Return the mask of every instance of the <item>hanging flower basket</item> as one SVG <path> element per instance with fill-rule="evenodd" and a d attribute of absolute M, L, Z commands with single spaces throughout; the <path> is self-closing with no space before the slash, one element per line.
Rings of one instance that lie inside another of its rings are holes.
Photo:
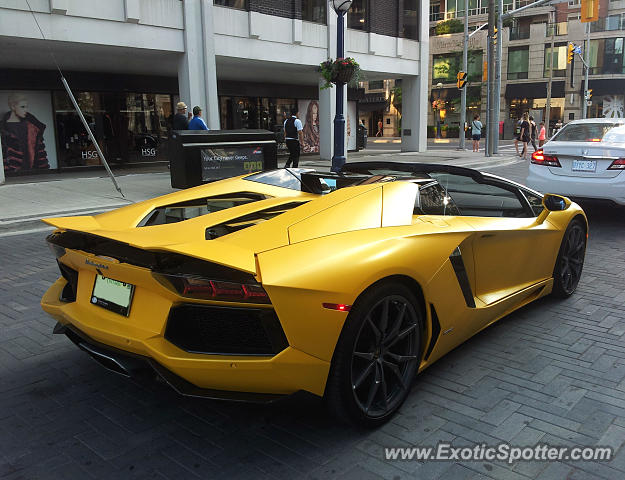
<path fill-rule="evenodd" d="M 341 83 L 348 84 L 357 82 L 360 78 L 361 72 L 359 64 L 353 58 L 349 57 L 348 58 L 338 59 L 334 61 L 330 59 L 320 64 L 320 72 L 326 83 L 321 87 L 322 89 L 331 87 L 333 83 Z"/>

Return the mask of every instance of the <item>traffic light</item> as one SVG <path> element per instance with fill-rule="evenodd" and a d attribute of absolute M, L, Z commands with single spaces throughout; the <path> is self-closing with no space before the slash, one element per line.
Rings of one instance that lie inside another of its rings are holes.
<path fill-rule="evenodd" d="M 457 89 L 461 89 L 466 85 L 467 81 L 467 72 L 460 71 L 457 75 Z"/>
<path fill-rule="evenodd" d="M 483 82 L 489 81 L 488 80 L 488 63 L 489 62 L 485 61 L 483 63 Z"/>
<path fill-rule="evenodd" d="M 574 49 L 575 47 L 573 43 L 569 43 L 568 46 L 568 50 L 567 63 L 571 63 L 574 57 Z"/>
<path fill-rule="evenodd" d="M 590 22 L 597 21 L 599 16 L 599 0 L 581 0 L 580 19 L 581 22 Z"/>
<path fill-rule="evenodd" d="M 498 30 L 495 26 L 493 34 L 493 44 L 496 44 L 497 42 L 497 38 Z"/>
<path fill-rule="evenodd" d="M 592 89 L 588 89 L 587 91 L 586 100 L 590 101 L 592 97 Z"/>

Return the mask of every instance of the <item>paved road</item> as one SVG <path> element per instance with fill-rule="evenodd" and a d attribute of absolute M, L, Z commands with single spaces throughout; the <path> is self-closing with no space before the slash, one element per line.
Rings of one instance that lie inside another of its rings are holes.
<path fill-rule="evenodd" d="M 50 335 L 54 321 L 40 311 L 39 299 L 58 271 L 43 241 L 44 232 L 0 238 L 3 255 L 0 271 L 0 479 L 185 479 L 190 478 L 263 479 L 275 478 L 418 479 L 618 479 L 625 478 L 625 291 L 624 210 L 590 206 L 591 229 L 585 272 L 577 294 L 567 301 L 542 300 L 515 313 L 464 344 L 421 375 L 400 414 L 384 427 L 372 432 L 346 428 L 325 415 L 319 400 L 303 398 L 268 407 L 233 404 L 181 398 L 157 383 L 146 389 L 104 370 L 63 337 Z M 610 462 L 516 462 L 510 465 L 494 462 L 446 462 L 384 461 L 383 447 L 432 445 L 449 440 L 457 447 L 484 443 L 492 445 L 505 441 L 518 445 L 607 445 L 616 448 L 616 458 Z M 490 170 L 521 181 L 527 169 L 525 162 L 503 167 L 489 165 Z"/>

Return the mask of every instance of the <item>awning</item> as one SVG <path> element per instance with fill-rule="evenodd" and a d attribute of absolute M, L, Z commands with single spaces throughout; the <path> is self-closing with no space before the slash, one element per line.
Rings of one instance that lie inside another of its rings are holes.
<path fill-rule="evenodd" d="M 370 112 L 374 111 L 385 110 L 388 106 L 387 102 L 381 102 L 365 103 L 359 102 L 358 106 L 359 112 Z"/>
<path fill-rule="evenodd" d="M 532 82 L 528 83 L 508 83 L 506 87 L 505 96 L 506 99 L 526 98 L 530 99 L 547 97 L 547 88 L 548 82 Z M 553 98 L 562 98 L 565 94 L 564 89 L 565 81 L 553 81 L 551 96 Z"/>
<path fill-rule="evenodd" d="M 589 89 L 593 90 L 592 92 L 593 96 L 600 95 L 625 95 L 625 81 L 622 79 L 589 79 Z M 581 82 L 581 89 L 583 90 L 584 86 L 584 82 Z"/>

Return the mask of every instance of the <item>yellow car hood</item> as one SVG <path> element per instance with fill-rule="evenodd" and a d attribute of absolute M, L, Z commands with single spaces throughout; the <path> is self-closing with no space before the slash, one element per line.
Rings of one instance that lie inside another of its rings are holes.
<path fill-rule="evenodd" d="M 99 215 L 49 218 L 42 221 L 60 229 L 78 231 L 107 238 L 147 250 L 171 251 L 252 272 L 256 271 L 254 255 L 261 252 L 320 237 L 361 229 L 410 224 L 417 186 L 408 182 L 394 182 L 385 184 L 374 184 L 344 188 L 323 196 L 300 195 L 267 199 L 249 203 L 175 223 L 150 226 L 137 226 L 141 220 L 155 208 L 165 204 L 159 199 L 143 202 Z M 206 229 L 268 208 L 289 204 L 300 201 L 302 204 L 273 218 L 211 240 L 206 239 Z"/>

